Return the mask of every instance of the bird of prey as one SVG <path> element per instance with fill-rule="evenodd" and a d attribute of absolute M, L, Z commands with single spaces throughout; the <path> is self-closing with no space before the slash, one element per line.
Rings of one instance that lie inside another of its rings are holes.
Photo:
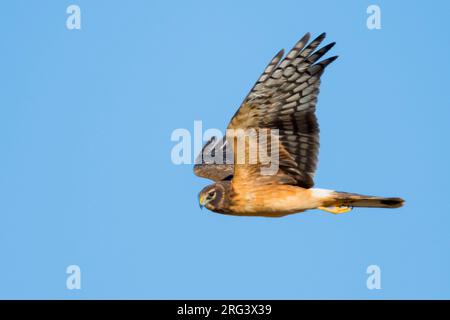
<path fill-rule="evenodd" d="M 354 207 L 395 208 L 403 206 L 404 199 L 370 196 L 324 189 L 313 188 L 314 183 L 313 178 L 316 169 L 319 147 L 319 129 L 315 112 L 321 76 L 325 68 L 337 58 L 337 56 L 319 60 L 334 46 L 334 42 L 317 49 L 325 37 L 325 32 L 310 42 L 310 34 L 306 33 L 285 57 L 283 49 L 271 60 L 229 123 L 227 130 L 252 129 L 259 133 L 264 129 L 275 130 L 278 141 L 278 169 L 273 175 L 263 175 L 261 171 L 263 165 L 259 158 L 253 164 L 248 161 L 241 163 L 235 162 L 237 149 L 236 139 L 228 140 L 225 135 L 222 139 L 211 138 L 204 146 L 194 165 L 194 173 L 199 176 L 213 180 L 214 183 L 204 188 L 199 194 L 199 205 L 215 212 L 229 215 L 279 217 L 311 209 L 319 209 L 335 214 L 347 212 Z M 225 156 L 231 152 L 234 161 L 206 161 L 204 157 L 206 153 L 223 152 L 219 158 L 225 160 Z M 249 153 L 249 141 L 245 140 L 245 154 Z"/>

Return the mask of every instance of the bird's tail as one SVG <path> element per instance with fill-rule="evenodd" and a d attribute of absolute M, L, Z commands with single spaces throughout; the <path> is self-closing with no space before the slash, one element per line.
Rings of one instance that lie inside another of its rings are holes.
<path fill-rule="evenodd" d="M 329 206 L 346 206 L 350 207 L 385 208 L 396 208 L 400 207 L 404 204 L 404 200 L 400 198 L 394 197 L 382 197 L 362 195 L 353 193 L 339 192 L 334 192 L 332 198 L 333 203 Z"/>

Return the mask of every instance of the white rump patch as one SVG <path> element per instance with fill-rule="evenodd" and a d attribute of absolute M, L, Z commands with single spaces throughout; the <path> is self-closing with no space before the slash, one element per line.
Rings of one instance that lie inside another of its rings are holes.
<path fill-rule="evenodd" d="M 318 199 L 322 199 L 330 197 L 334 190 L 321 189 L 317 188 L 313 188 L 312 190 L 311 188 L 312 195 L 313 197 Z"/>

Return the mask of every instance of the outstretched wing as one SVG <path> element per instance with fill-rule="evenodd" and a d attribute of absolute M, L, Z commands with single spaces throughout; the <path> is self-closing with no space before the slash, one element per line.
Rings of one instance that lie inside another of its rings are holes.
<path fill-rule="evenodd" d="M 282 61 L 276 60 L 275 65 L 267 67 L 265 71 L 246 98 L 230 122 L 228 129 L 278 129 L 279 135 L 279 169 L 277 174 L 271 177 L 261 176 L 260 171 L 261 163 L 234 166 L 234 182 L 268 184 L 275 183 L 289 184 L 307 188 L 312 187 L 314 183 L 313 179 L 317 164 L 319 145 L 319 128 L 315 114 L 315 110 L 319 91 L 320 79 L 326 66 L 335 60 L 337 55 L 319 62 L 317 61 L 332 48 L 335 43 L 331 43 L 318 50 L 316 50 L 325 37 L 325 32 L 309 43 L 309 33 L 302 37 Z"/>
<path fill-rule="evenodd" d="M 214 181 L 218 181 L 231 178 L 233 174 L 234 168 L 233 164 L 229 161 L 227 163 L 227 152 L 233 152 L 228 148 L 228 144 L 224 136 L 219 140 L 215 137 L 211 137 L 204 145 L 201 152 L 196 158 L 194 168 L 194 172 L 197 176 L 213 180 Z"/>
<path fill-rule="evenodd" d="M 225 136 L 218 140 L 214 136 L 204 144 L 201 153 L 196 157 L 194 168 L 194 172 L 197 176 L 217 181 L 231 178 L 234 171 L 234 166 L 232 162 L 232 156 L 230 161 L 227 162 L 226 156 L 229 151 L 232 155 L 231 145 L 229 148 Z M 263 73 L 255 84 L 254 88 L 259 84 L 267 80 L 268 77 L 279 63 L 284 54 L 284 50 L 280 50 L 270 62 L 265 69 Z M 220 155 L 215 153 L 221 153 L 221 160 L 217 161 L 220 157 Z"/>

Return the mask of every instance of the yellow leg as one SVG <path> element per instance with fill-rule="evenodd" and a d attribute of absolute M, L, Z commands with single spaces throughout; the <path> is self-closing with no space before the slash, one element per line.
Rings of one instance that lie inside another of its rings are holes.
<path fill-rule="evenodd" d="M 348 212 L 352 210 L 352 207 L 344 206 L 340 207 L 318 207 L 318 209 L 331 213 L 335 214 L 339 214 Z"/>

